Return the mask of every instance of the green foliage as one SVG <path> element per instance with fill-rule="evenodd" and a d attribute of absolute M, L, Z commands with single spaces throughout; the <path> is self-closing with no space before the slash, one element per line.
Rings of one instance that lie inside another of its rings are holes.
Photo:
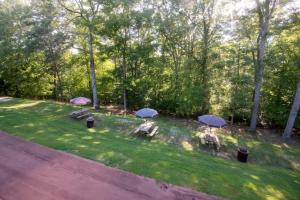
<path fill-rule="evenodd" d="M 296 89 L 297 79 L 300 72 L 300 60 L 299 53 L 300 55 L 299 40 L 300 29 L 299 26 L 299 14 L 297 19 L 289 24 L 289 28 L 281 32 L 277 37 L 276 41 L 269 52 L 267 56 L 267 65 L 268 65 L 265 83 L 266 87 L 264 89 L 264 97 L 262 106 L 264 118 L 268 121 L 267 122 L 273 125 L 285 125 L 292 103 L 294 95 Z M 299 118 L 297 124 L 299 127 Z"/>
<path fill-rule="evenodd" d="M 24 4 L 20 1 L 10 1 L 0 2 L 0 94 L 21 97 L 48 98 L 66 100 L 76 96 L 84 96 L 91 97 L 91 84 L 88 66 L 89 62 L 87 36 L 88 29 L 91 29 L 94 39 L 94 52 L 98 94 L 102 103 L 123 104 L 125 95 L 129 109 L 135 109 L 146 106 L 154 107 L 162 112 L 183 116 L 195 116 L 208 113 L 218 114 L 228 119 L 233 117 L 233 122 L 248 122 L 251 113 L 257 50 L 256 45 L 257 28 L 258 19 L 253 10 L 249 10 L 246 15 L 237 15 L 230 19 L 220 16 L 214 1 L 201 1 L 191 2 L 167 0 L 168 1 L 155 0 L 156 7 L 149 2 L 136 0 L 120 1 L 82 1 L 88 10 L 82 9 L 82 18 L 76 12 L 79 8 L 67 1 L 41 1 Z M 260 121 L 267 125 L 284 125 L 293 99 L 297 77 L 299 73 L 299 13 L 295 12 L 288 15 L 279 15 L 270 25 L 271 30 L 266 59 L 264 79 L 262 87 L 262 102 L 260 108 Z M 89 14 L 89 2 L 100 8 L 101 12 Z"/>

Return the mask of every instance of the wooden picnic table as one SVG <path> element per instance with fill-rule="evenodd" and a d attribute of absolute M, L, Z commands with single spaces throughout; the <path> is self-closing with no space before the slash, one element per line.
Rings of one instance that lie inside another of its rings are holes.
<path fill-rule="evenodd" d="M 89 109 L 79 109 L 81 110 L 74 111 L 69 114 L 70 117 L 77 119 L 81 119 L 91 116 L 91 113 L 89 113 Z"/>
<path fill-rule="evenodd" d="M 143 134 L 149 137 L 153 137 L 154 135 L 158 133 L 158 126 L 155 126 L 154 122 L 146 122 L 142 124 L 132 133 L 137 134 Z"/>

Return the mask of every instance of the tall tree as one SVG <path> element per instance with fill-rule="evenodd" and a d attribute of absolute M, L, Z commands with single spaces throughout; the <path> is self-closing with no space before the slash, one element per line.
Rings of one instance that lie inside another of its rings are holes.
<path fill-rule="evenodd" d="M 77 18 L 79 18 L 83 21 L 83 25 L 85 26 L 87 30 L 87 34 L 89 50 L 89 59 L 90 71 L 91 83 L 93 98 L 93 105 L 95 109 L 99 109 L 99 105 L 100 103 L 98 100 L 96 81 L 95 65 L 94 52 L 94 31 L 96 22 L 96 18 L 101 7 L 101 6 L 98 1 L 90 0 L 82 0 L 68 1 L 72 3 L 66 5 L 64 1 L 63 0 L 59 0 L 59 1 L 63 8 L 64 8 L 73 15 Z"/>
<path fill-rule="evenodd" d="M 62 57 L 65 52 L 69 47 L 67 41 L 68 37 L 65 31 L 65 29 L 60 11 L 57 6 L 57 2 L 53 1 L 49 1 L 43 0 L 38 1 L 33 0 L 32 3 L 37 5 L 33 11 L 33 16 L 31 22 L 32 26 L 31 30 L 27 33 L 27 37 L 26 46 L 27 53 L 33 53 L 41 51 L 45 57 L 45 72 L 49 72 L 53 78 L 53 88 L 52 95 L 54 99 L 63 98 L 62 79 Z"/>
<path fill-rule="evenodd" d="M 296 74 L 299 74 L 300 64 L 300 35 L 299 37 L 300 29 L 300 12 L 295 12 L 290 16 L 291 22 L 287 24 L 286 29 L 287 27 L 288 33 L 289 34 L 287 34 L 289 38 L 290 44 L 293 48 L 292 56 L 291 56 L 293 60 L 292 65 L 297 69 Z M 300 105 L 300 75 L 298 75 L 298 80 L 295 94 L 292 106 L 289 115 L 287 123 L 282 136 L 284 139 L 288 139 L 291 137 L 292 133 L 292 129 L 295 123 Z"/>
<path fill-rule="evenodd" d="M 275 7 L 276 0 L 264 0 L 262 3 L 260 0 L 256 0 L 257 11 L 259 19 L 259 33 L 257 39 L 257 59 L 255 71 L 255 89 L 254 94 L 253 107 L 251 117 L 250 128 L 248 129 L 252 132 L 256 131 L 258 113 L 260 102 L 261 90 L 264 68 L 264 60 L 267 40 L 267 36 L 269 31 L 269 28 L 270 20 L 274 11 Z"/>
<path fill-rule="evenodd" d="M 292 129 L 294 125 L 296 117 L 297 117 L 298 112 L 300 105 L 300 76 L 299 76 L 297 84 L 296 92 L 293 103 L 292 108 L 291 108 L 287 123 L 282 136 L 283 136 L 284 140 L 285 139 L 291 138 L 290 137 L 292 133 Z"/>
<path fill-rule="evenodd" d="M 205 95 L 204 100 L 202 106 L 202 112 L 206 114 L 209 110 L 209 100 L 210 98 L 208 81 L 209 79 L 208 67 L 209 63 L 209 55 L 212 43 L 212 40 L 216 30 L 216 28 L 213 23 L 215 19 L 214 20 L 215 4 L 215 0 L 211 0 L 209 1 L 205 1 L 204 0 L 202 4 L 200 4 L 200 8 L 202 16 L 202 43 L 203 41 L 202 50 L 202 58 L 201 67 L 202 79 L 201 81 L 205 92 L 204 95 Z"/>

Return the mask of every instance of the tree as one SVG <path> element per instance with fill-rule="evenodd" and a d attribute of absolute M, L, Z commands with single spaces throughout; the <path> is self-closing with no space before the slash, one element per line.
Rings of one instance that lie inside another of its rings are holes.
<path fill-rule="evenodd" d="M 216 29 L 216 28 L 213 23 L 214 19 L 215 5 L 215 0 L 212 0 L 208 1 L 204 1 L 199 5 L 200 9 L 200 12 L 202 16 L 201 23 L 202 21 L 202 29 L 201 33 L 202 37 L 202 45 L 201 56 L 202 56 L 201 63 L 201 67 L 202 79 L 201 81 L 205 92 L 204 93 L 205 97 L 203 102 L 202 105 L 202 112 L 204 113 L 208 113 L 209 109 L 209 87 L 208 83 L 209 77 L 208 69 L 209 61 L 209 55 L 212 43 L 213 43 L 213 39 Z"/>
<path fill-rule="evenodd" d="M 296 117 L 297 117 L 298 112 L 300 104 L 300 76 L 298 79 L 297 85 L 296 92 L 293 103 L 292 108 L 291 108 L 287 123 L 282 136 L 283 136 L 284 140 L 285 139 L 291 138 L 290 137 L 292 133 L 292 129 L 294 125 Z"/>
<path fill-rule="evenodd" d="M 41 76 L 40 70 L 32 66 L 37 66 L 42 63 L 39 62 L 41 56 L 36 54 L 31 56 L 27 56 L 24 54 L 26 45 L 25 43 L 26 39 L 26 35 L 31 28 L 30 23 L 32 16 L 32 12 L 29 6 L 22 5 L 20 2 L 11 1 L 7 1 L 3 2 L 0 2 L 0 58 L 0 81 L 3 86 L 0 92 L 11 96 L 21 97 L 25 94 L 37 92 L 33 90 L 32 86 L 40 82 L 41 79 L 47 76 Z M 32 84 L 33 80 L 36 83 Z"/>
<path fill-rule="evenodd" d="M 93 105 L 95 109 L 99 109 L 99 105 L 100 103 L 98 100 L 96 81 L 95 65 L 94 52 L 94 31 L 96 22 L 96 18 L 101 7 L 98 1 L 90 0 L 79 0 L 71 1 L 72 4 L 65 5 L 63 1 L 59 0 L 59 1 L 63 8 L 64 8 L 73 15 L 77 18 L 79 18 L 83 21 L 82 25 L 86 26 L 87 32 L 87 37 L 89 49 L 89 59 L 90 71 L 91 83 L 93 98 Z"/>
<path fill-rule="evenodd" d="M 288 23 L 287 28 L 288 26 L 288 34 L 287 34 L 293 47 L 293 51 L 292 55 L 294 68 L 298 68 L 296 69 L 296 73 L 299 74 L 300 64 L 300 54 L 299 56 L 300 50 L 300 39 L 299 35 L 300 31 L 300 12 L 295 12 L 297 13 L 292 14 L 290 18 L 291 18 L 291 23 Z M 296 90 L 292 106 L 289 115 L 287 123 L 282 136 L 284 139 L 288 139 L 291 137 L 292 133 L 292 129 L 295 123 L 295 122 L 298 112 L 300 104 L 300 75 L 298 75 L 298 78 Z"/>
<path fill-rule="evenodd" d="M 38 4 L 33 11 L 33 16 L 30 21 L 32 29 L 26 34 L 26 54 L 35 53 L 40 51 L 44 53 L 45 59 L 45 64 L 44 71 L 50 73 L 53 77 L 53 88 L 52 95 L 54 99 L 63 98 L 62 77 L 63 63 L 62 58 L 64 54 L 69 47 L 68 39 L 68 35 L 66 33 L 62 18 L 61 13 L 57 6 L 57 3 L 50 1 L 42 0 L 37 2 L 32 0 L 32 4 Z"/>
<path fill-rule="evenodd" d="M 251 117 L 250 128 L 248 129 L 252 132 L 255 132 L 256 130 L 258 113 L 260 101 L 261 90 L 264 68 L 264 60 L 266 47 L 267 37 L 269 29 L 269 26 L 270 20 L 274 11 L 275 7 L 276 0 L 266 0 L 262 3 L 258 0 L 256 0 L 257 11 L 259 19 L 259 33 L 257 39 L 257 59 L 255 71 L 255 89 L 254 94 L 253 107 Z"/>
<path fill-rule="evenodd" d="M 298 14 L 292 15 L 286 9 L 292 9 L 286 0 L 281 1 L 274 15 L 275 0 L 257 0 L 257 9 L 244 10 L 239 6 L 232 6 L 239 1 L 193 0 L 155 0 L 151 1 L 137 0 L 72 0 L 36 1 L 8 0 L 0 2 L 0 94 L 15 96 L 58 99 L 63 100 L 82 95 L 91 96 L 97 109 L 98 96 L 103 103 L 122 104 L 125 110 L 149 106 L 170 114 L 194 117 L 207 112 L 232 118 L 232 122 L 249 122 L 252 116 L 255 130 L 258 110 L 260 119 L 265 125 L 284 126 L 291 109 L 299 72 L 298 65 L 299 45 L 296 41 L 299 37 Z M 295 128 L 300 126 L 300 118 L 295 117 Z M 255 102 L 252 101 L 254 81 L 255 83 Z M 272 33 L 272 37 L 268 37 L 268 32 Z"/>

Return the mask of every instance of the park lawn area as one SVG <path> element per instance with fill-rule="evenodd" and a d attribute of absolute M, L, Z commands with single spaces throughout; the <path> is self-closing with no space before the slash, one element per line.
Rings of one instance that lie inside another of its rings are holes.
<path fill-rule="evenodd" d="M 244 142 L 246 146 L 252 147 L 259 156 L 246 164 L 210 155 L 200 150 L 187 150 L 177 145 L 173 145 L 162 140 L 132 137 L 127 134 L 143 121 L 132 116 L 122 116 L 105 113 L 94 113 L 97 123 L 95 128 L 87 129 L 83 120 L 79 121 L 73 120 L 68 117 L 68 113 L 79 108 L 71 105 L 49 101 L 41 101 L 17 99 L 0 103 L 0 130 L 36 143 L 84 157 L 99 162 L 144 176 L 154 178 L 158 180 L 191 188 L 203 192 L 230 199 L 300 199 L 300 171 L 291 165 L 298 165 L 300 154 L 299 148 L 290 146 L 282 150 L 281 146 L 269 144 L 263 145 L 258 141 L 247 138 Z M 192 135 L 195 131 L 180 124 L 173 125 L 169 120 L 157 118 L 157 122 L 163 130 L 161 134 L 166 134 L 168 131 L 167 127 L 172 126 L 187 133 L 187 135 Z M 229 137 L 222 138 L 228 144 L 228 148 L 234 148 L 233 141 L 237 139 Z M 266 154 L 277 159 L 261 163 L 256 161 L 264 158 Z"/>

